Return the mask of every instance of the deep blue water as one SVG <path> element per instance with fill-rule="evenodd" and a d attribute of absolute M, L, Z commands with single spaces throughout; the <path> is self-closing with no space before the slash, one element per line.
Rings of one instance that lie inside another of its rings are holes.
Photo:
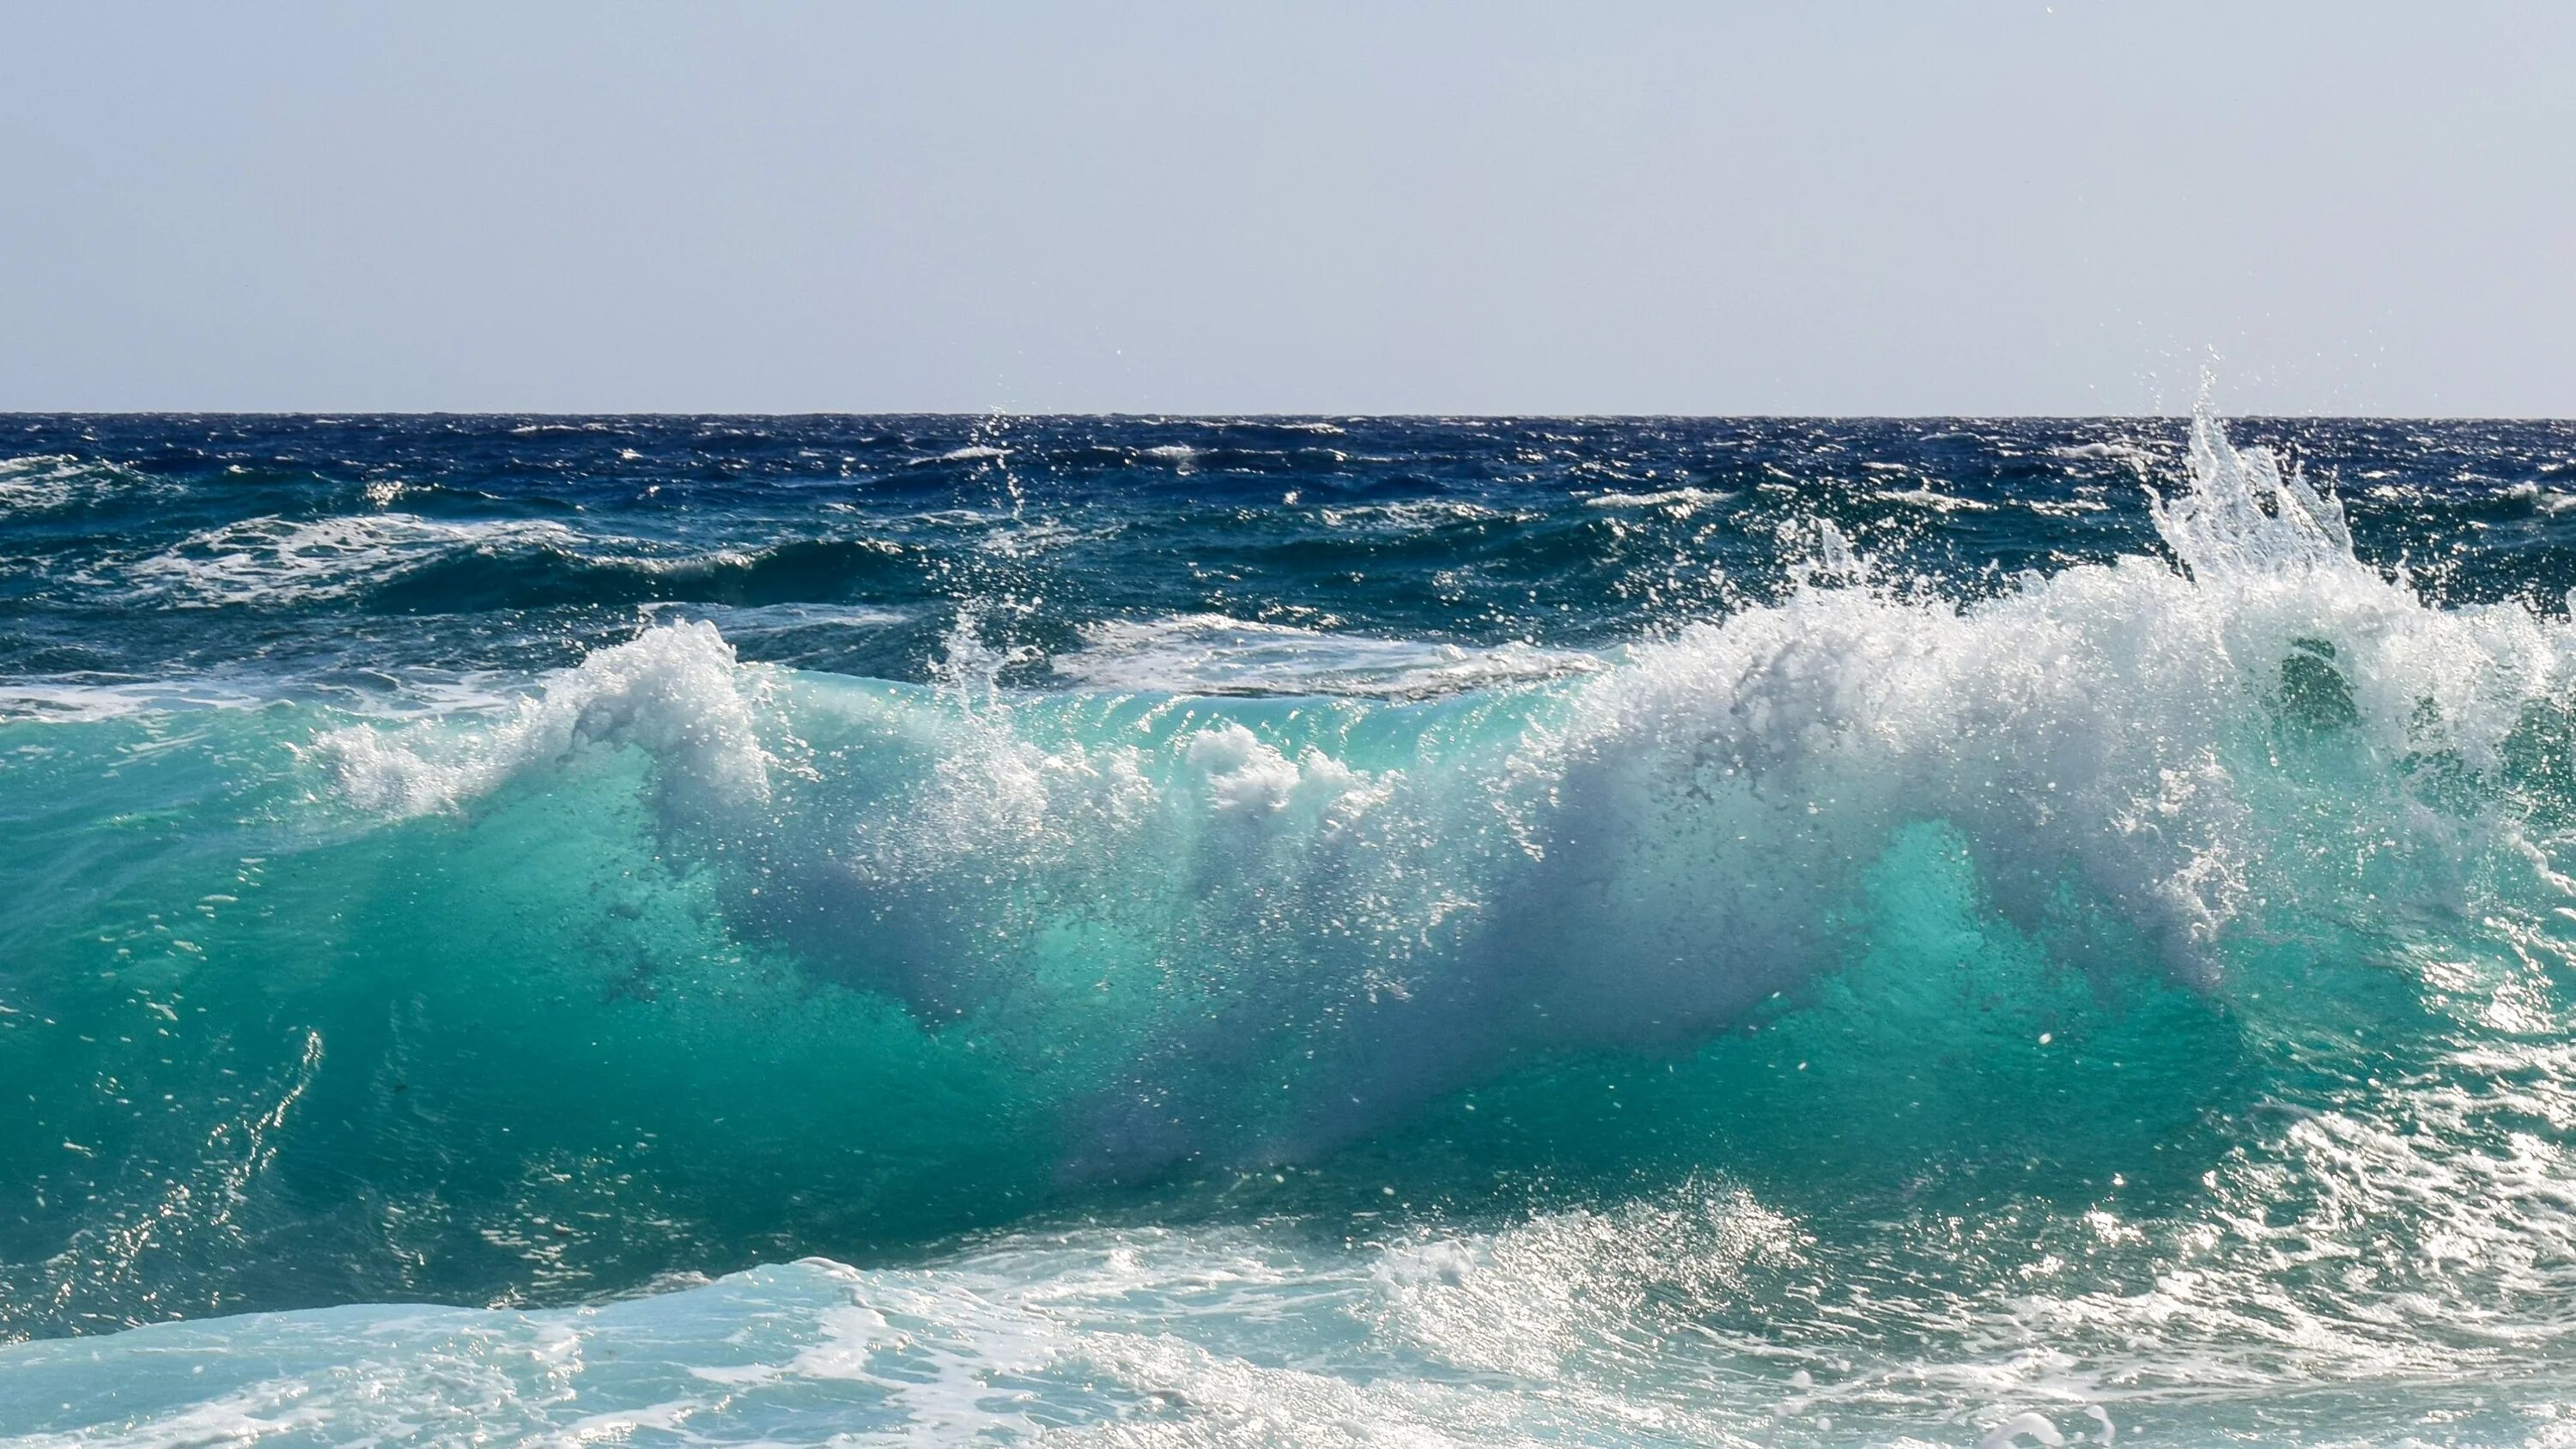
<path fill-rule="evenodd" d="M 2177 466 L 2181 422 L 970 418 L 22 417 L 0 420 L 9 545 L 0 573 L 0 678 L 148 682 L 226 678 L 372 691 L 393 681 L 566 666 L 657 617 L 715 616 L 746 659 L 919 682 L 961 607 L 978 611 L 991 635 L 1061 656 L 1101 623 L 1162 624 L 1202 614 L 1377 638 L 1604 649 L 1779 595 L 1798 552 L 1779 547 L 1780 528 L 1828 517 L 1894 574 L 1928 571 L 1947 595 L 1991 593 L 2001 576 L 2154 551 L 2138 470 Z M 2576 428 L 2564 423 L 2237 422 L 2238 441 L 2281 447 L 2340 485 L 2366 560 L 2436 572 L 2445 598 L 2556 597 L 2576 578 L 2576 518 L 2550 508 L 2576 478 Z M 1051 671 L 1035 660 L 1005 679 L 1043 687 Z"/>
<path fill-rule="evenodd" d="M 2500 422 L 1014 418 L 0 417 L 0 1104 L 0 1252 L 0 1434 L 36 1443 L 747 1442 L 1087 1438 L 1123 1443 L 1957 1443 L 1981 1441 L 2555 1443 L 2576 1424 L 2576 1048 L 2567 1019 L 2576 928 L 2576 424 Z"/>

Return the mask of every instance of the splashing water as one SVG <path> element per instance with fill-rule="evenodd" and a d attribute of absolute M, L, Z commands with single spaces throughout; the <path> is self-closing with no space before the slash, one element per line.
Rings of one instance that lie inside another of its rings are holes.
<path fill-rule="evenodd" d="M 719 569 L 706 602 L 791 631 L 920 629 L 916 664 L 872 677 L 745 658 L 774 637 L 698 621 L 638 628 L 462 709 L 280 667 L 265 702 L 226 711 L 145 706 L 0 724 L 0 794 L 26 839 L 0 918 L 0 1086 L 30 1105 L 0 1141 L 19 1216 L 0 1227 L 2 1431 L 37 1443 L 342 1442 L 377 1434 L 799 1442 L 915 1436 L 1171 1443 L 1313 1442 L 2550 1442 L 2576 1404 L 2563 1346 L 2576 1246 L 2566 1148 L 2576 1076 L 2561 1018 L 2576 911 L 2562 861 L 2576 813 L 2570 629 L 2541 577 L 2452 597 L 2358 553 L 2375 515 L 2203 416 L 2184 439 L 1979 440 L 2043 470 L 1996 481 L 1928 431 L 1875 444 L 1973 509 L 1919 509 L 1825 476 L 1868 439 L 1628 438 L 1619 494 L 1692 506 L 1613 508 L 1491 479 L 1433 509 L 1325 519 L 1263 470 L 1480 453 L 1487 424 L 1426 424 L 1403 446 L 1258 423 L 1118 446 L 984 424 L 965 442 L 908 441 L 889 474 L 987 489 L 1008 448 L 1009 498 L 827 543 L 825 580 L 939 530 L 1053 527 L 1222 591 L 1303 562 L 1266 619 L 1179 597 L 1082 619 L 1107 571 L 1026 546 L 939 566 L 971 596 L 877 587 L 786 615 Z M 1447 639 L 1352 631 L 1331 580 L 1355 561 L 1400 582 L 1419 558 L 1457 600 L 1518 598 L 1520 570 L 1615 569 L 1647 616 L 1621 640 L 1536 630 Z M 1165 486 L 1239 490 L 1204 529 L 1049 472 L 1105 455 Z M 429 528 L 396 582 L 490 564 L 495 533 Z M 292 596 L 350 628 L 411 617 L 354 579 Z M 1587 464 L 1617 449 L 1574 432 L 1492 443 Z M 2558 528 L 2507 486 L 2459 503 Z M 120 597 L 146 630 L 173 609 L 159 583 Z M 94 558 L 60 575 L 112 590 L 124 563 Z M 1941 571 L 1948 546 L 2028 567 Z M 1660 452 L 1768 452 L 1676 471 Z"/>

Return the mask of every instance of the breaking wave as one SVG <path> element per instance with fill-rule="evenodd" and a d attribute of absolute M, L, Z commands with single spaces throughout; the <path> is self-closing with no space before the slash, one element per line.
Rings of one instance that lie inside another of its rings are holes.
<path fill-rule="evenodd" d="M 2237 944 L 2317 934 L 2395 943 L 2426 920 L 2541 919 L 2564 892 L 2550 854 L 2569 662 L 2567 626 L 2514 604 L 2446 611 L 2354 561 L 2333 503 L 2207 426 L 2195 437 L 2193 487 L 2155 510 L 2181 568 L 2149 557 L 2070 569 L 1966 606 L 1878 587 L 1836 537 L 1792 597 L 1626 649 L 1600 672 L 1393 706 L 1335 697 L 1222 703 L 1313 636 L 1200 619 L 1100 636 L 1057 668 L 1118 695 L 1008 693 L 964 659 L 934 688 L 853 683 L 741 665 L 711 625 L 668 627 L 596 655 L 496 725 L 357 726 L 320 735 L 307 752 L 348 805 L 403 816 L 458 808 L 509 782 L 534 789 L 586 751 L 634 750 L 670 853 L 702 859 L 737 932 L 788 947 L 819 976 L 894 1000 L 924 1023 L 974 1021 L 1031 1041 L 1079 1032 L 1056 1168 L 1077 1177 L 1149 1175 L 1183 1162 L 1299 1160 L 1378 1131 L 1530 1054 L 1696 1043 L 1847 962 L 1869 879 L 1895 849 L 1933 848 L 1962 860 L 1976 909 L 2072 970 L 2152 970 L 2204 992 L 2222 985 Z M 1308 694 L 1407 693 L 1425 660 L 1281 664 Z M 1510 672 L 1512 655 L 1427 664 Z"/>
<path fill-rule="evenodd" d="M 2576 1279 L 2563 1130 L 2576 1082 L 2562 1011 L 2576 894 L 2576 631 L 2529 603 L 2451 604 L 2357 558 L 2335 497 L 2204 419 L 2151 514 L 2167 552 L 2059 566 L 1962 599 L 1887 572 L 1825 522 L 1781 596 L 1613 649 L 1453 648 L 1186 613 L 1100 627 L 1040 662 L 961 616 L 924 685 L 746 663 L 717 615 L 651 626 L 508 703 L 385 722 L 303 705 L 14 725 L 26 847 L 0 884 L 81 930 L 10 929 L 0 1012 L 34 1206 L 0 1232 L 9 1331 L 47 1334 L 237 1308 L 428 1297 L 507 1311 L 385 1316 L 366 1332 L 449 1342 L 498 1423 L 563 1427 L 609 1360 L 533 1387 L 510 1364 L 624 1344 L 646 1378 L 604 1394 L 710 1424 L 779 1401 L 773 1430 L 822 1403 L 890 1433 L 1117 1421 L 1145 1440 L 1260 1438 L 1262 1423 L 1400 1424 L 1423 1436 L 1800 1441 L 1925 1422 L 2035 1437 L 2278 1426 L 2309 1410 L 2374 1434 L 2481 1381 L 2550 1370 Z M 422 1388 L 426 1347 L 382 1360 L 383 1384 L 289 1367 L 189 1412 L 346 1429 Z M 325 548 L 268 528 L 247 552 L 262 570 Z M 566 1314 L 549 1307 L 650 1287 L 680 1291 Z M 1005 1380 L 1055 1407 L 996 1407 Z"/>

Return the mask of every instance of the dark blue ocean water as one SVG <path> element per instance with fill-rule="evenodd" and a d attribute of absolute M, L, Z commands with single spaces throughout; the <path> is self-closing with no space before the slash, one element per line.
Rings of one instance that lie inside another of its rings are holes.
<path fill-rule="evenodd" d="M 0 424 L 0 1211 L 0 1433 L 33 1443 L 710 1442 L 1522 1443 L 2555 1442 L 2576 1422 L 2576 1055 L 2566 1018 L 2576 935 L 2576 424 L 2483 422 L 1480 419 L 5 417 Z"/>
<path fill-rule="evenodd" d="M 2000 577 L 2154 551 L 2141 477 L 2179 466 L 2181 422 L 979 418 L 22 417 L 0 421 L 8 547 L 0 571 L 0 679 L 146 683 L 236 677 L 256 693 L 274 679 L 366 691 L 400 680 L 563 666 L 632 635 L 640 618 L 730 614 L 743 657 L 869 677 L 921 681 L 961 606 L 978 612 L 989 634 L 1059 657 L 1102 624 L 1157 625 L 1201 615 L 1383 639 L 1604 649 L 1779 595 L 1799 551 L 1780 547 L 1780 529 L 1828 517 L 1895 574 L 1928 573 L 1948 593 L 1991 593 Z M 2576 482 L 2576 429 L 2564 423 L 2253 422 L 2235 426 L 2339 484 L 2365 558 L 2435 576 L 2446 598 L 2557 597 L 2576 577 L 2576 518 L 2552 507 Z M 1005 678 L 1043 686 L 1049 665 L 1032 659 Z"/>

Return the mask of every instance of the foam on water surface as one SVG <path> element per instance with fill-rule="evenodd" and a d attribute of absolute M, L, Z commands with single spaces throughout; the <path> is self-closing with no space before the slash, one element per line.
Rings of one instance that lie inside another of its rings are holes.
<path fill-rule="evenodd" d="M 2015 439 L 2069 477 L 2018 491 L 1943 460 L 1968 434 L 1926 433 L 1879 469 L 1808 460 L 1993 506 L 1945 509 L 1859 485 L 1773 517 L 1699 453 L 1693 497 L 1489 494 L 1286 504 L 1254 419 L 1192 435 L 1191 455 L 887 432 L 890 474 L 923 457 L 988 474 L 1060 457 L 1147 457 L 1162 487 L 1259 489 L 1176 555 L 1200 596 L 1087 617 L 1053 602 L 1088 549 L 1174 546 L 1167 518 L 1048 510 L 1042 477 L 1017 479 L 957 530 L 1071 539 L 1044 549 L 745 536 L 720 589 L 550 617 L 590 644 L 501 687 L 442 642 L 452 694 L 298 652 L 234 709 L 38 704 L 0 727 L 0 796 L 22 848 L 0 866 L 0 1089 L 28 1107 L 1 1123 L 0 1320 L 1 1431 L 34 1443 L 451 1441 L 808 1442 L 980 1437 L 1154 1443 L 2553 1442 L 2576 1403 L 2564 1370 L 2576 1060 L 2566 1049 L 2576 641 L 2548 578 L 2439 591 L 2480 561 L 2364 562 L 2368 514 L 2205 420 L 2186 437 Z M 1608 559 L 1652 623 L 1614 639 L 1527 625 L 1530 579 Z M 352 532 L 399 574 L 523 524 L 417 513 Z M 1354 562 L 1456 601 L 1386 628 L 1333 581 Z M 370 590 L 274 596 L 406 640 L 465 638 L 446 613 L 401 634 Z M 880 678 L 747 656 L 792 635 L 800 648 L 919 649 Z M 1544 458 L 1544 430 L 1423 428 L 1409 466 L 1437 472 L 1490 434 Z M 1933 573 L 1946 531 L 2029 569 Z M 602 506 L 557 552 L 665 527 Z M 1288 557 L 1322 562 L 1272 609 L 1238 597 Z M 259 491 L 243 524 L 291 563 L 295 524 Z M 595 435 L 621 469 L 672 446 L 620 423 Z M 2037 508 L 2144 473 L 2100 512 Z M 840 598 L 770 598 L 761 589 L 857 576 Z M 2083 551 L 2113 521 L 2158 542 Z M 834 468 L 868 443 L 811 438 Z"/>

